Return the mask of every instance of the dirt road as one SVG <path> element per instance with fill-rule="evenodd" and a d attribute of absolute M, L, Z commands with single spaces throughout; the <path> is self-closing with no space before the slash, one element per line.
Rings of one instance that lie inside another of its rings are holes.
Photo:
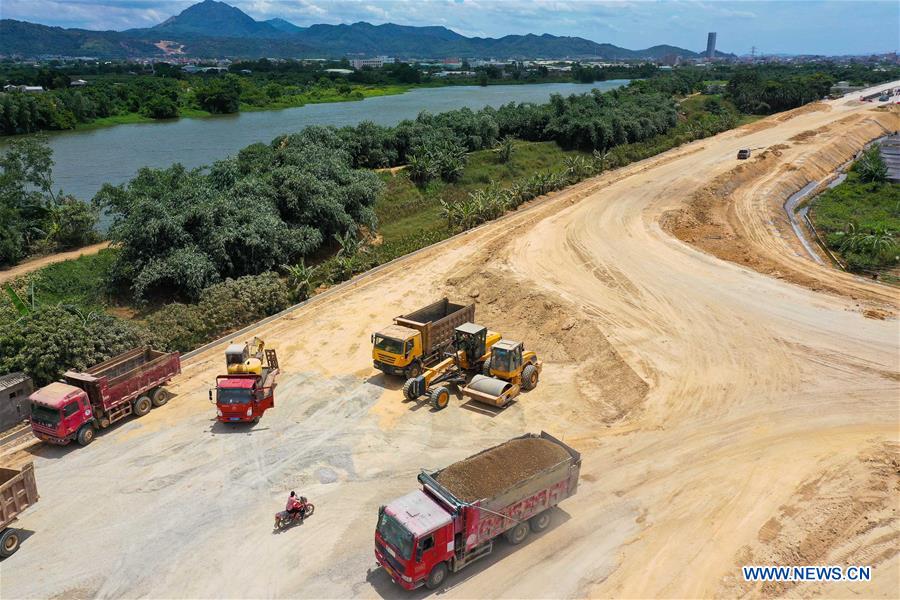
<path fill-rule="evenodd" d="M 101 250 L 109 246 L 109 242 L 102 242 L 74 250 L 47 255 L 25 261 L 6 269 L 0 269 L 0 283 L 6 282 L 48 265 L 77 258 L 83 255 L 95 254 Z"/>
<path fill-rule="evenodd" d="M 253 429 L 215 425 L 206 391 L 223 365 L 222 348 L 210 350 L 187 363 L 170 405 L 109 431 L 88 448 L 34 448 L 41 501 L 19 524 L 35 532 L 2 567 L 2 597 L 424 597 L 426 592 L 404 593 L 373 565 L 372 534 L 378 506 L 412 488 L 419 468 L 437 468 L 522 432 L 548 430 L 584 452 L 582 487 L 556 513 L 551 528 L 513 551 L 501 543 L 494 555 L 451 578 L 442 596 L 472 598 L 773 596 L 894 597 L 900 581 L 898 503 L 900 453 L 900 332 L 896 292 L 800 259 L 773 214 L 785 174 L 833 168 L 855 144 L 900 126 L 898 113 L 876 112 L 868 105 L 840 100 L 755 123 L 602 176 L 398 263 L 255 331 L 279 352 L 284 373 L 274 409 Z M 443 294 L 476 299 L 476 319 L 535 349 L 546 362 L 541 384 L 501 413 L 485 414 L 456 400 L 443 412 L 401 401 L 398 381 L 386 380 L 369 366 L 369 333 L 401 312 Z M 740 580 L 741 564 L 874 564 L 873 582 L 767 587 Z M 291 488 L 309 497 L 318 508 L 308 523 L 275 535 L 270 524 Z M 738 147 L 776 147 L 762 160 L 734 174 Z M 723 251 L 725 237 L 748 252 L 751 262 Z M 805 130 L 821 133 L 791 142 Z"/>

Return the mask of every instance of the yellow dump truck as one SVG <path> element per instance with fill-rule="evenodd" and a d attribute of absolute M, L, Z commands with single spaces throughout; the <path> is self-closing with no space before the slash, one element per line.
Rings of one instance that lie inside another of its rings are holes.
<path fill-rule="evenodd" d="M 419 376 L 427 366 L 430 366 L 442 358 L 442 354 L 451 348 L 454 332 L 457 327 L 465 323 L 474 321 L 475 308 L 474 304 L 461 304 L 450 302 L 446 297 L 425 307 L 411 313 L 395 317 L 393 325 L 382 329 L 372 335 L 372 355 L 374 366 L 386 374 L 409 378 Z"/>

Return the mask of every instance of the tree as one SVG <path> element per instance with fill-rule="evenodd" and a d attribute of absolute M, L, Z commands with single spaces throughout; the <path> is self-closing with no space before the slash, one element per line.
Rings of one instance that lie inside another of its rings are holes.
<path fill-rule="evenodd" d="M 222 77 L 211 78 L 195 90 L 195 96 L 201 108 L 212 113 L 221 114 L 226 114 L 238 112 L 240 104 L 241 90 L 240 79 L 231 73 Z"/>
<path fill-rule="evenodd" d="M 132 323 L 103 314 L 91 313 L 85 315 L 74 309 L 61 306 L 39 308 L 12 323 L 0 328 L 0 371 L 6 372 L 22 370 L 31 376 L 39 386 L 60 378 L 65 369 L 85 369 L 117 354 L 141 345 L 149 338 L 145 330 Z"/>
<path fill-rule="evenodd" d="M 176 102 L 167 96 L 157 95 L 148 100 L 141 111 L 144 115 L 153 119 L 169 119 L 178 117 L 178 106 Z"/>
<path fill-rule="evenodd" d="M 50 250 L 79 246 L 93 240 L 97 215 L 89 207 L 70 196 L 52 192 L 52 153 L 44 137 L 13 139 L 0 157 L 0 217 L 0 264 L 14 264 L 29 252 L 39 249 Z"/>
<path fill-rule="evenodd" d="M 296 265 L 282 265 L 282 269 L 286 271 L 290 284 L 293 296 L 296 301 L 301 301 L 305 300 L 309 297 L 312 286 L 312 280 L 319 268 L 312 266 L 307 266 L 303 258 Z"/>
<path fill-rule="evenodd" d="M 854 165 L 853 169 L 858 173 L 861 180 L 865 182 L 878 183 L 882 183 L 886 181 L 888 172 L 886 164 L 881 154 L 879 145 L 874 145 L 863 152 L 862 156 Z"/>
<path fill-rule="evenodd" d="M 510 161 L 514 148 L 514 138 L 508 135 L 501 138 L 493 150 L 501 163 L 507 163 Z"/>

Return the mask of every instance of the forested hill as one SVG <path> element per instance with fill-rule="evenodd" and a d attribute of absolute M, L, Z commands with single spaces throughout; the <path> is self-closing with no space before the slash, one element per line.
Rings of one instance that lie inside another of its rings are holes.
<path fill-rule="evenodd" d="M 205 0 L 153 27 L 116 32 L 67 29 L 8 19 L 0 21 L 0 54 L 29 57 L 50 54 L 115 58 L 165 56 L 157 44 L 163 40 L 190 56 L 210 58 L 238 57 L 259 58 L 343 57 L 349 55 L 387 55 L 401 58 L 484 57 L 527 59 L 541 58 L 655 59 L 672 53 L 691 59 L 700 55 L 696 52 L 672 46 L 656 46 L 641 50 L 632 50 L 577 37 L 527 34 L 490 38 L 467 37 L 441 26 L 416 27 L 391 24 L 374 25 L 364 22 L 349 24 L 300 27 L 281 19 L 257 21 L 242 11 L 223 2 Z"/>

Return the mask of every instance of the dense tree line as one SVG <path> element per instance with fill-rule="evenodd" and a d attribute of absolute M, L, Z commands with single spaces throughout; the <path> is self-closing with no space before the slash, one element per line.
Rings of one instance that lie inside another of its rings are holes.
<path fill-rule="evenodd" d="M 819 73 L 807 75 L 791 75 L 783 77 L 767 78 L 757 71 L 743 70 L 736 73 L 729 81 L 726 87 L 728 98 L 743 112 L 757 114 L 769 114 L 795 108 L 807 103 L 825 98 L 836 81 L 830 75 Z"/>
<path fill-rule="evenodd" d="M 52 164 L 52 153 L 44 140 L 37 138 L 12 140 L 0 157 L 0 265 L 12 265 L 31 254 L 49 252 L 82 246 L 95 240 L 94 228 L 97 218 L 96 212 L 88 205 L 60 191 L 54 191 L 51 175 Z"/>
<path fill-rule="evenodd" d="M 94 199 L 96 204 L 116 215 L 108 236 L 122 248 L 112 271 L 113 283 L 139 301 L 159 297 L 180 297 L 195 301 L 203 289 L 228 277 L 261 273 L 317 252 L 336 234 L 355 233 L 359 226 L 373 227 L 375 220 L 372 207 L 383 185 L 373 172 L 353 168 L 351 158 L 335 130 L 311 126 L 300 133 L 277 138 L 270 145 L 254 144 L 241 151 L 236 157 L 217 162 L 208 169 L 187 170 L 178 164 L 167 169 L 142 169 L 134 179 L 122 186 L 105 186 Z"/>
<path fill-rule="evenodd" d="M 111 274 L 116 287 L 127 290 L 138 301 L 174 296 L 196 301 L 203 289 L 229 277 L 260 273 L 316 254 L 336 236 L 355 235 L 360 227 L 375 227 L 373 206 L 381 190 L 381 181 L 368 169 L 409 163 L 412 176 L 420 168 L 422 182 L 437 176 L 450 182 L 461 175 L 467 152 L 493 147 L 502 136 L 555 141 L 564 147 L 605 150 L 614 146 L 646 140 L 675 127 L 677 116 L 673 99 L 644 85 L 603 94 L 598 92 L 566 98 L 556 95 L 546 104 L 513 104 L 476 111 L 464 109 L 437 114 L 425 113 L 390 128 L 366 122 L 354 127 L 308 127 L 299 133 L 278 137 L 269 144 L 254 144 L 206 169 L 187 170 L 178 164 L 168 169 L 143 169 L 128 185 L 104 187 L 95 198 L 95 205 L 115 215 L 108 237 L 122 248 Z"/>

